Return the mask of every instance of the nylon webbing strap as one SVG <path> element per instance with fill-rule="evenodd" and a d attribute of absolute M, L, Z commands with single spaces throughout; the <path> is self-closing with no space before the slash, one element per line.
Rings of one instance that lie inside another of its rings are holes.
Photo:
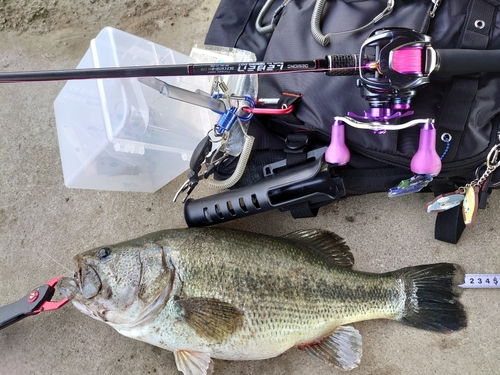
<path fill-rule="evenodd" d="M 441 105 L 441 110 L 437 116 L 436 123 L 440 132 L 439 137 L 446 132 L 452 135 L 453 141 L 444 160 L 454 160 L 462 141 L 464 130 L 467 125 L 470 109 L 477 93 L 479 74 L 465 76 L 458 76 L 453 78 L 451 89 Z M 467 16 L 459 43 L 457 48 L 472 49 L 484 49 L 488 47 L 491 28 L 496 14 L 495 7 L 484 0 L 474 0 L 469 2 Z M 448 243 L 457 243 L 465 227 L 460 206 L 450 210 L 438 213 L 435 225 L 435 238 Z"/>
<path fill-rule="evenodd" d="M 470 110 L 478 89 L 478 83 L 479 73 L 467 76 L 457 76 L 453 78 L 451 88 L 443 102 L 439 113 L 436 120 L 436 124 L 440 132 L 439 137 L 444 133 L 451 133 L 453 140 L 444 160 L 448 160 L 453 161 L 462 142 L 461 138 L 464 130 L 467 125 Z M 495 7 L 483 0 L 474 0 L 469 3 L 469 7 L 466 20 L 459 43 L 456 48 L 485 50 L 488 47 L 490 31 L 493 24 L 495 13 Z"/>
<path fill-rule="evenodd" d="M 435 230 L 435 238 L 442 241 L 449 243 L 456 244 L 460 238 L 466 226 L 463 219 L 462 206 L 458 206 L 443 212 L 439 213 L 436 219 Z"/>
<path fill-rule="evenodd" d="M 307 158 L 307 149 L 309 137 L 309 133 L 292 133 L 287 136 L 285 144 L 286 144 L 285 152 L 286 154 L 286 164 L 287 168 L 289 168 L 306 162 Z"/>
<path fill-rule="evenodd" d="M 319 211 L 319 207 L 311 207 L 311 206 L 310 202 L 303 202 L 301 203 L 290 207 L 290 212 L 293 218 L 297 219 L 300 218 L 305 218 L 316 217 Z"/>

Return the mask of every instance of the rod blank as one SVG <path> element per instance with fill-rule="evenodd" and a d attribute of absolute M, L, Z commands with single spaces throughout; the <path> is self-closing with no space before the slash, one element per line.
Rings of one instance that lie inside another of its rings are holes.
<path fill-rule="evenodd" d="M 309 72 L 316 72 L 323 71 L 330 75 L 352 75 L 357 73 L 359 61 L 358 55 L 354 54 L 328 55 L 325 59 L 294 61 L 266 62 L 249 62 L 202 64 L 190 64 L 118 67 L 43 71 L 19 72 L 0 72 L 0 83 L 15 82 L 54 81 L 91 79 L 126 78 L 181 76 L 243 75 Z"/>
<path fill-rule="evenodd" d="M 160 77 L 171 76 L 194 76 L 229 75 L 267 74 L 285 72 L 321 71 L 328 68 L 328 64 L 326 60 L 309 60 L 305 61 L 279 62 L 249 62 L 229 63 L 207 64 L 185 64 L 156 66 L 142 66 L 94 68 L 62 70 L 22 72 L 0 72 L 0 83 L 15 82 L 54 81 L 70 80 L 93 79 L 120 78 Z"/>

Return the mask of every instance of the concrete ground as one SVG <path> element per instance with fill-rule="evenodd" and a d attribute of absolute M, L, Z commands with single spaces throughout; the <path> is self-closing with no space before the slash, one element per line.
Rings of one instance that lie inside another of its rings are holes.
<path fill-rule="evenodd" d="M 72 257 L 81 251 L 101 245 L 118 242 L 160 229 L 185 227 L 182 203 L 172 203 L 172 196 L 186 177 L 182 175 L 155 193 L 129 193 L 71 189 L 64 186 L 52 104 L 64 84 L 60 83 L 20 83 L 0 84 L 0 306 L 17 300 L 33 288 L 58 275 L 71 276 L 74 270 Z M 364 271 L 383 272 L 406 266 L 435 262 L 455 262 L 463 265 L 467 273 L 500 273 L 499 234 L 496 226 L 500 221 L 500 194 L 496 191 L 488 200 L 488 208 L 479 212 L 475 226 L 468 228 L 457 246 L 440 242 L 433 237 L 434 216 L 425 212 L 424 204 L 432 198 L 425 193 L 389 200 L 384 193 L 346 199 L 322 208 L 317 218 L 294 220 L 289 213 L 269 212 L 224 225 L 277 236 L 302 228 L 322 228 L 334 231 L 347 239 L 356 259 L 355 268 Z M 178 374 L 172 353 L 120 335 L 110 327 L 86 317 L 69 304 L 59 310 L 30 317 L 0 331 L 0 374 Z M 495 374 L 500 367 L 498 326 L 500 307 L 499 290 L 465 290 L 462 299 L 468 313 L 468 328 L 449 335 L 426 332 L 388 321 L 371 321 L 354 324 L 363 336 L 363 357 L 360 367 L 352 371 L 353 375 L 370 374 L 385 375 L 408 374 Z M 155 29 L 137 28 L 131 12 L 128 23 L 108 2 L 89 2 L 106 6 L 112 16 L 84 23 L 72 21 L 60 27 L 22 31 L 13 28 L 0 31 L 0 71 L 60 69 L 75 67 L 87 49 L 89 41 L 105 26 L 114 26 L 187 54 L 193 44 L 202 42 L 212 16 L 218 4 L 217 0 L 200 0 L 186 12 L 182 12 Z M 342 373 L 299 351 L 294 349 L 277 358 L 261 361 L 234 362 L 215 360 L 215 374 L 331 374 Z M 211 193 L 206 187 L 200 186 L 193 196 L 201 197 Z M 188 3 L 172 0 L 172 13 Z"/>

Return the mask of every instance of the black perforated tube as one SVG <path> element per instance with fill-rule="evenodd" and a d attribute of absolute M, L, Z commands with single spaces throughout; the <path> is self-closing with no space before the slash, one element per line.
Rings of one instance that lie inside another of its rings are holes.
<path fill-rule="evenodd" d="M 227 190 L 218 194 L 198 199 L 188 199 L 184 206 L 184 218 L 189 227 L 206 226 L 241 218 L 274 209 L 288 210 L 292 206 L 302 203 L 310 202 L 314 204 L 321 202 L 330 202 L 345 196 L 345 190 L 341 181 L 332 177 L 326 169 L 322 170 L 323 162 L 321 158 L 315 161 L 304 164 L 265 178 L 252 185 L 232 190 Z"/>

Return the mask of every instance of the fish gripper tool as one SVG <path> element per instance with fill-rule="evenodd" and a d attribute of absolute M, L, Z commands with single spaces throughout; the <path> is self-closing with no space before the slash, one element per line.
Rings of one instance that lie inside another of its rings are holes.
<path fill-rule="evenodd" d="M 52 298 L 55 292 L 55 286 L 62 277 L 56 277 L 31 290 L 27 295 L 15 302 L 4 306 L 0 306 L 0 329 L 5 328 L 29 316 L 35 315 L 43 311 L 49 311 L 56 310 L 64 306 L 69 300 L 68 298 L 64 298 L 58 301 L 51 301 Z"/>

